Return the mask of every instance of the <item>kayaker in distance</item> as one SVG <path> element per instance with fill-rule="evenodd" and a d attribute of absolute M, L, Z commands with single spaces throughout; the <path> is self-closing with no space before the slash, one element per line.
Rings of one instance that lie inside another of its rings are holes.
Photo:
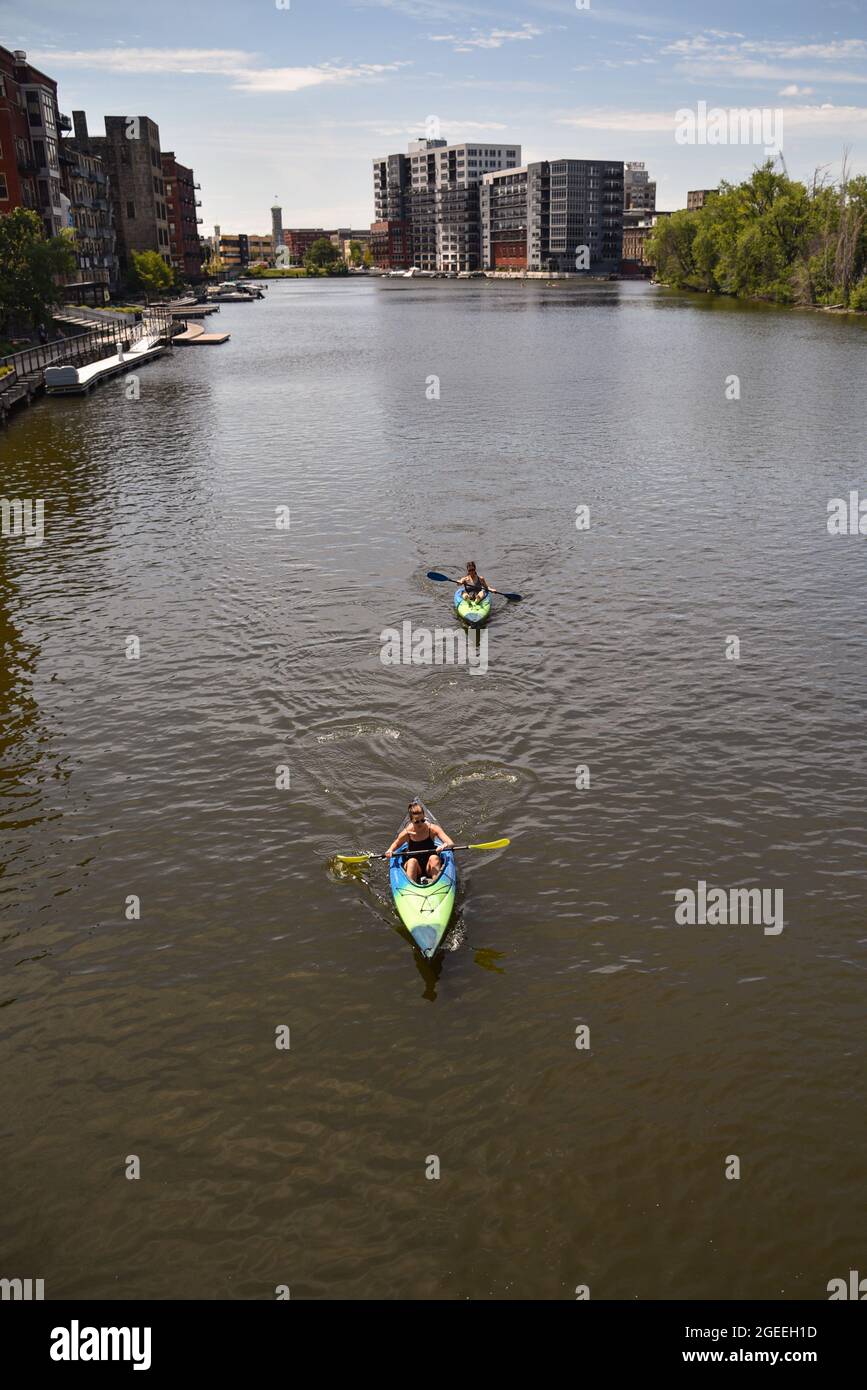
<path fill-rule="evenodd" d="M 475 561 L 468 561 L 467 566 L 467 572 L 460 581 L 465 596 L 472 601 L 480 600 L 487 593 L 498 593 L 496 589 L 488 584 L 484 577 L 477 574 Z"/>
<path fill-rule="evenodd" d="M 402 863 L 407 876 L 412 882 L 423 883 L 433 882 L 443 870 L 443 860 L 437 852 L 434 836 L 438 837 L 446 849 L 455 843 L 438 824 L 427 821 L 423 808 L 417 801 L 408 805 L 409 823 L 399 834 L 386 851 L 386 855 L 392 855 L 402 845 L 406 844 L 410 854 Z"/>

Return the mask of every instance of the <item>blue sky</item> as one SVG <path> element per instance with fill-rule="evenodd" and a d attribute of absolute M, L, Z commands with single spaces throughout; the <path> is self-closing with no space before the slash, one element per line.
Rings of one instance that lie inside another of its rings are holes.
<path fill-rule="evenodd" d="M 524 160 L 563 156 L 644 159 L 658 183 L 658 207 L 683 207 L 688 188 L 715 186 L 720 178 L 739 179 L 763 157 L 760 148 L 740 145 L 677 145 L 674 112 L 698 105 L 783 109 L 784 155 L 790 174 L 806 178 L 817 164 L 838 169 L 845 145 L 855 172 L 867 172 L 867 3 L 863 0 L 759 0 L 712 4 L 699 0 L 662 0 L 653 4 L 591 0 L 583 11 L 573 0 L 524 0 L 517 4 L 464 3 L 455 0 L 288 0 L 261 0 L 120 4 L 97 0 L 29 0 L 27 7 L 0 2 L 0 43 L 24 50 L 58 82 L 61 110 L 86 109 L 91 130 L 101 134 L 103 114 L 145 114 L 158 121 L 162 145 L 194 168 L 202 184 L 204 230 L 268 232 L 270 202 L 279 194 L 285 225 L 368 225 L 372 215 L 371 158 L 400 149 L 435 115 L 447 139 L 520 142 Z"/>

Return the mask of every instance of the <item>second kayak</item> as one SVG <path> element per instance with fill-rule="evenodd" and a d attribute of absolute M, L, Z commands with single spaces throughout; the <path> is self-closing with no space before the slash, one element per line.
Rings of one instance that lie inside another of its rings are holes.
<path fill-rule="evenodd" d="M 465 597 L 462 589 L 457 589 L 454 595 L 454 606 L 459 617 L 471 627 L 481 627 L 489 618 L 491 610 L 491 595 L 487 592 L 481 600 L 471 600 Z"/>

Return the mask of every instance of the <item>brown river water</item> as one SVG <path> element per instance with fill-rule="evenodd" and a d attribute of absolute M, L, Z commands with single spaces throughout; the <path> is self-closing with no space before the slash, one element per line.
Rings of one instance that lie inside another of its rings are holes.
<path fill-rule="evenodd" d="M 0 883 L 0 1276 L 44 1277 L 46 1298 L 271 1298 L 281 1284 L 297 1299 L 571 1299 L 582 1284 L 594 1299 L 825 1299 L 828 1280 L 866 1269 L 864 1036 L 867 842 L 867 536 L 829 536 L 827 502 L 866 487 L 864 321 L 683 296 L 646 286 L 350 281 L 274 284 L 261 304 L 225 306 L 208 325 L 233 334 L 226 346 L 180 350 L 141 370 L 138 401 L 115 380 L 86 398 L 45 400 L 15 417 L 0 441 L 2 496 L 45 499 L 45 544 L 0 540 L 3 874 Z M 462 852 L 456 922 L 432 963 L 415 953 L 392 910 L 386 869 L 338 870 L 333 855 L 386 847 L 412 794 L 421 795 L 456 841 L 511 837 L 501 852 Z M 451 586 L 426 579 L 429 568 L 459 577 L 467 560 L 523 603 L 494 600 L 484 672 L 459 665 L 382 663 L 383 629 L 452 627 Z M 678 923 L 675 893 L 698 884 L 784 892 L 783 925 Z"/>

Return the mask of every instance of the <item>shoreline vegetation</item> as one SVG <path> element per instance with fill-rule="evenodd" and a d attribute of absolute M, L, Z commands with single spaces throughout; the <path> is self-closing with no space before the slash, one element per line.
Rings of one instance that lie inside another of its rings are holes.
<path fill-rule="evenodd" d="M 776 171 L 772 159 L 754 170 L 752 177 L 737 185 L 724 182 L 699 211 L 676 211 L 659 222 L 647 241 L 647 257 L 656 268 L 656 281 L 672 287 L 782 305 L 842 312 L 867 312 L 867 176 L 849 177 L 845 155 L 840 180 L 832 183 L 824 169 L 817 169 L 809 186 Z"/>

